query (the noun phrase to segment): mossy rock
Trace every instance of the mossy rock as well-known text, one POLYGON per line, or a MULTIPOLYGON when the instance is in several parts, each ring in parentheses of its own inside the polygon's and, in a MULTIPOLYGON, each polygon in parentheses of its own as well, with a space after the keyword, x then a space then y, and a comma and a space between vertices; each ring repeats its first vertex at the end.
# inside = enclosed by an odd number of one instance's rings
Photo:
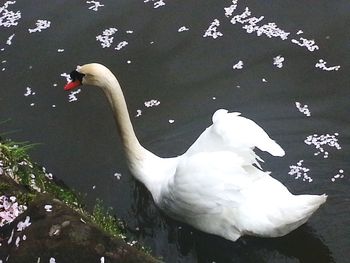
POLYGON ((1 163, 0 184, 0 196, 10 197, 15 195, 17 203, 28 206, 26 210, 10 223, 0 227, 0 262, 20 263, 27 262, 87 263, 92 262, 100 263, 115 262, 161 262, 138 248, 128 245, 121 236, 122 231, 117 219, 111 215, 111 211, 104 209, 101 202, 97 203, 93 212, 89 213, 83 209, 83 204, 79 202, 77 195, 63 184, 49 178, 41 167, 31 162, 24 148, 16 147, 12 142, 8 144, 0 139, 0 159, 1 163), (25 228, 18 227, 26 221, 25 228))

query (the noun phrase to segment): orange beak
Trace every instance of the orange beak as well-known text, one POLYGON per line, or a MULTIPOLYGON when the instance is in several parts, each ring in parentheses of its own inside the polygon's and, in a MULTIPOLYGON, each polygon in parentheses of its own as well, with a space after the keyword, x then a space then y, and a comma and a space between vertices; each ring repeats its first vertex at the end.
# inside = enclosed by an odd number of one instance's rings
POLYGON ((78 80, 74 80, 76 81, 72 81, 68 83, 64 86, 64 90, 67 91, 75 88, 83 84, 78 80))

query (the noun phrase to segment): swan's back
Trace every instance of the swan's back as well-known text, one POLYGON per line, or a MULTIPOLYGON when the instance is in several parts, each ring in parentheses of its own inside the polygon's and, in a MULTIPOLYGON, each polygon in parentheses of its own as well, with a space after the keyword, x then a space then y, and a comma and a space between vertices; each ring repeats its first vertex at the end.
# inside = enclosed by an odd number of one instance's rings
POLYGON ((262 160, 254 152, 255 146, 276 156, 284 156, 284 150, 268 136, 266 132, 254 122, 235 113, 229 113, 225 110, 219 110, 213 116, 213 124, 204 131, 186 153, 178 158, 177 167, 173 177, 163 187, 158 204, 169 216, 189 224, 203 231, 221 236, 234 241, 245 234, 269 237, 283 236, 306 222, 309 217, 325 202, 327 196, 303 195, 295 196, 281 183, 255 166, 259 166, 258 160, 262 160))
POLYGON ((163 190, 158 206, 171 217, 187 223, 205 232, 219 235, 227 239, 235 241, 241 236, 245 234, 269 237, 275 237, 284 235, 304 224, 307 220, 318 208, 326 200, 326 196, 301 195, 297 196, 291 194, 283 184, 273 178, 267 173, 253 166, 241 166, 242 160, 230 152, 224 151, 222 152, 205 152, 194 154, 180 160, 174 177, 163 190))

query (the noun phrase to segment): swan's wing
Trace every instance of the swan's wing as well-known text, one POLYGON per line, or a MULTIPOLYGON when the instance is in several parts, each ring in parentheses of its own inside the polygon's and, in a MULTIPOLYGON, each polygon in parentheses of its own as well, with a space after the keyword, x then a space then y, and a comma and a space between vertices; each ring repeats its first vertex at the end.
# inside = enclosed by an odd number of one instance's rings
POLYGON ((195 153, 202 152, 221 151, 226 150, 234 152, 241 156, 245 159, 247 164, 257 163, 256 159, 260 160, 253 150, 256 147, 263 151, 266 151, 275 156, 283 156, 285 153, 283 149, 273 140, 269 136, 261 127, 251 120, 243 117, 237 112, 230 113, 226 110, 220 109, 213 114, 213 124, 205 130, 188 150, 186 154, 191 155, 195 153))
MULTIPOLYGON (((200 230, 219 235, 231 240, 235 240, 241 236, 242 230, 246 229, 245 224, 246 219, 242 215, 242 208, 250 198, 245 193, 246 189, 250 189, 255 183, 263 180, 267 175, 259 169, 252 166, 246 167, 242 166, 242 159, 232 152, 228 151, 221 152, 202 152, 194 154, 190 156, 182 156, 172 181, 170 181, 167 187, 163 189, 163 194, 158 205, 161 209, 171 217, 184 222, 190 224, 200 230)), ((262 191, 268 192, 269 188, 262 191)), ((250 218, 249 221, 254 220, 250 218)))
POLYGON ((168 214, 175 219, 180 216, 179 220, 184 220, 184 218, 194 218, 198 216, 209 214, 221 214, 223 207, 234 207, 242 202, 240 191, 250 183, 252 179, 242 167, 243 160, 234 153, 227 151, 221 152, 203 152, 194 154, 190 156, 183 156, 179 162, 173 179, 164 190, 159 206, 168 214))

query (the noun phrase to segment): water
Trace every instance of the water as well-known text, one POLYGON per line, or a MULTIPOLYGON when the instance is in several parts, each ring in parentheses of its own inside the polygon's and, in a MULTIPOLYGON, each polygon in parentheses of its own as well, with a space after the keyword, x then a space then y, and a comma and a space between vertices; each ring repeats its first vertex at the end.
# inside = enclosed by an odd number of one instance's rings
POLYGON ((349 225, 349 147, 348 102, 349 34, 348 1, 283 1, 270 1, 266 3, 259 1, 199 1, 162 1, 135 1, 101 1, 97 11, 92 10, 95 4, 82 1, 29 1, 18 1, 8 5, 7 10, 22 13, 17 25, 0 27, 0 74, 1 78, 0 101, 0 120, 11 119, 1 126, 1 131, 14 131, 10 138, 42 143, 32 153, 35 159, 72 188, 87 195, 87 202, 93 203, 96 198, 103 199, 107 205, 114 207, 118 214, 128 225, 131 236, 139 239, 152 249, 154 255, 163 257, 166 262, 347 262, 350 255, 349 225), (212 113, 219 108, 237 111, 259 123, 288 152, 284 158, 275 158, 262 154, 266 162, 264 168, 272 171, 273 176, 287 185, 293 193, 327 193, 329 197, 327 202, 306 225, 283 238, 267 239, 244 237, 235 243, 202 233, 165 217, 155 206, 147 190, 133 179, 127 169, 109 106, 101 90, 86 88, 76 95, 77 101, 69 102, 68 94, 62 88, 66 81, 61 73, 68 73, 78 65, 89 62, 101 62, 113 70, 122 84, 137 135, 144 146, 160 156, 175 156, 184 152, 210 123, 212 113), (292 165, 300 167, 300 176, 290 174, 292 165), (160 101, 159 105, 147 108, 144 103, 153 100, 160 101), (306 145, 307 136, 324 138, 306 145), (232 16, 226 17, 224 8, 232 5, 232 16), (247 6, 251 13, 247 18, 241 18, 247 6), (207 37, 202 37, 213 22, 207 37), (325 141, 333 135, 336 140, 325 141), (304 113, 307 107, 310 117, 304 113), (241 66, 233 68, 239 61, 241 66), (103 48, 102 43, 111 46, 103 48), (341 148, 334 147, 337 142, 341 148))

